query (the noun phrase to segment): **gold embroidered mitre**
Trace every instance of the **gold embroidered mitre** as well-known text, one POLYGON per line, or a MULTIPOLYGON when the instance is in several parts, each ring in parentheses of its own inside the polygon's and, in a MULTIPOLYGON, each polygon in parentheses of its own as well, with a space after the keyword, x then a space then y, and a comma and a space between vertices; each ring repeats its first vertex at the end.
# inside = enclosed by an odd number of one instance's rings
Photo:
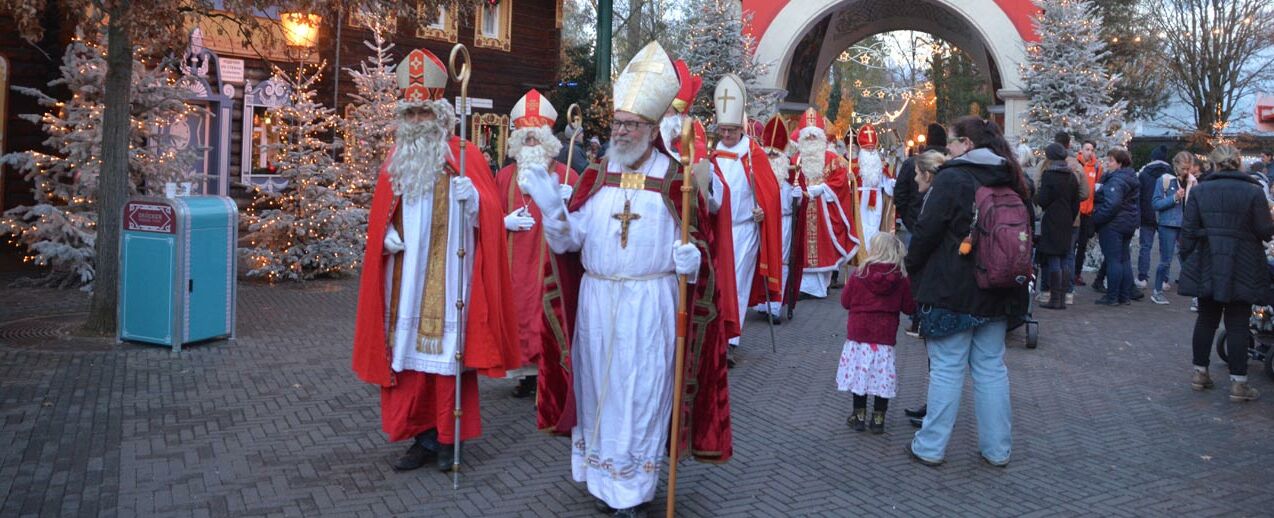
POLYGON ((652 41, 636 54, 616 80, 614 84, 614 109, 635 114, 651 122, 655 122, 661 119, 680 89, 680 84, 673 64, 664 49, 656 42, 652 41))

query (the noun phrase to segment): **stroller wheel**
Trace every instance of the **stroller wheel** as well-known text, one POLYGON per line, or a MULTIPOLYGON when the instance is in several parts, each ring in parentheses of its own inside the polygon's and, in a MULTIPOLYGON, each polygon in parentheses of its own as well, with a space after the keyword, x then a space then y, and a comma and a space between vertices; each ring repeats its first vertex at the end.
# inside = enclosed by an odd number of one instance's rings
POLYGON ((1034 349, 1038 347, 1039 331, 1039 324, 1035 322, 1025 322, 1026 337, 1025 344, 1028 349, 1034 349))

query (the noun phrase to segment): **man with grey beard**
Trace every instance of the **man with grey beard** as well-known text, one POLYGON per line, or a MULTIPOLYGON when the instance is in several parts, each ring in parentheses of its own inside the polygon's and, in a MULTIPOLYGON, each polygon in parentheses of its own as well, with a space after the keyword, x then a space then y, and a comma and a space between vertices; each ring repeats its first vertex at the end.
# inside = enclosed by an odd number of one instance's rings
MULTIPOLYGON (((551 423, 555 431, 571 433, 571 474, 598 499, 597 508, 620 517, 634 516, 655 494, 667 448, 675 389, 687 395, 680 410, 686 420, 679 431, 685 449, 673 454, 690 453, 720 463, 732 455, 724 346, 716 316, 723 305, 735 303, 718 298, 716 279, 721 276, 712 266, 707 232, 694 226, 690 243, 680 243, 682 168, 653 142, 659 137, 656 124, 678 92, 679 82, 671 61, 656 42, 639 51, 615 82, 611 146, 602 162, 584 172, 569 203, 563 203, 558 185, 544 166, 530 166, 520 175, 520 183, 543 213, 544 237, 559 259, 573 264, 578 280, 564 273, 545 302, 551 327, 572 332, 544 349, 570 350, 569 373, 564 373, 565 362, 542 362, 540 376, 563 380, 550 388, 542 383, 540 397, 574 395, 568 406, 538 405, 539 423, 551 423), (678 274, 689 277, 686 331, 686 385, 674 388, 674 354, 678 325, 678 274)), ((707 218, 706 201, 697 196, 688 208, 699 222, 707 218)))
POLYGON ((501 206, 492 176, 477 147, 468 142, 465 154, 460 152, 462 141, 451 134, 456 121, 453 109, 442 97, 449 74, 439 59, 426 50, 414 49, 397 68, 403 99, 398 102, 395 148, 379 175, 369 216, 367 247, 360 284, 353 359, 354 372, 363 380, 381 387, 382 427, 392 442, 411 438, 411 447, 391 464, 398 472, 420 468, 432 457, 441 471, 452 470, 455 441, 475 439, 481 432, 476 373, 498 378, 521 365, 514 328, 501 206), (455 427, 457 376, 461 384, 461 429, 455 427), (463 364, 457 360, 463 330, 463 364), (466 176, 458 176, 463 159, 466 176))
POLYGON ((554 159, 564 145, 552 134, 551 129, 558 115, 550 101, 533 88, 516 103, 510 115, 514 129, 508 138, 509 154, 516 161, 499 171, 496 180, 502 203, 509 251, 508 257, 517 322, 517 340, 522 356, 522 367, 510 374, 523 377, 513 394, 517 398, 525 398, 535 393, 537 384, 536 367, 542 353, 544 279, 550 256, 544 242, 539 209, 518 185, 518 179, 528 167, 536 166, 549 169, 564 201, 569 199, 578 175, 564 164, 554 159))

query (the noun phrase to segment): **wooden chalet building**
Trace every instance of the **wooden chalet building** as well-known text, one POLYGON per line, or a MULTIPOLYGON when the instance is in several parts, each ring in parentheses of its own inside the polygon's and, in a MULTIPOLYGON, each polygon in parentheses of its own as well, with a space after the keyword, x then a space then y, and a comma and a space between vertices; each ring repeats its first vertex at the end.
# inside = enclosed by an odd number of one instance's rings
MULTIPOLYGON (((361 17, 351 12, 339 20, 319 19, 309 48, 286 45, 281 25, 274 23, 275 36, 246 47, 213 17, 192 24, 191 48, 174 50, 182 59, 182 84, 192 91, 190 102, 205 108, 173 130, 181 136, 174 141, 205 150, 194 171, 208 176, 202 192, 227 195, 236 184, 255 184, 272 191, 285 184, 265 167, 261 144, 271 137, 262 116, 267 106, 287 101, 286 84, 271 77, 272 64, 291 73, 299 62, 325 63, 318 101, 344 114, 356 87, 344 68, 355 68, 372 53, 364 43, 372 38, 361 17)), ((413 48, 427 48, 445 61, 456 42, 468 46, 474 68, 470 84, 471 112, 483 119, 485 125, 471 130, 472 138, 495 149, 495 138, 508 123, 507 114, 528 89, 550 90, 557 84, 562 24, 562 0, 500 0, 483 4, 470 15, 455 16, 456 9, 444 9, 436 19, 420 20, 396 16, 391 54, 395 63, 413 48)), ((20 39, 15 31, 0 31, 0 153, 41 148, 45 135, 37 125, 19 118, 20 114, 43 113, 34 98, 10 90, 13 85, 39 88, 58 98, 70 97, 66 89, 48 89, 48 82, 57 77, 62 55, 71 33, 51 3, 45 17, 46 39, 35 46, 20 39)), ((31 187, 12 166, 0 169, 0 210, 31 202, 31 187)), ((449 85, 446 97, 454 102, 459 93, 459 84, 449 85)), ((0 16, 0 24, 12 22, 0 16)))

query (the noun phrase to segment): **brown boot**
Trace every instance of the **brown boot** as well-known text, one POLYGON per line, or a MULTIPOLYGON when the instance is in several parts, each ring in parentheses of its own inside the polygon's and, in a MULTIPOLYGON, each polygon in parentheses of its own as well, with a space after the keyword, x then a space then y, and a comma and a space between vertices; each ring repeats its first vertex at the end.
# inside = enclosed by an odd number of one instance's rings
POLYGON ((1214 385, 1207 371, 1203 371, 1195 370, 1192 375, 1191 384, 1191 388, 1196 391, 1201 391, 1205 389, 1211 389, 1214 385))
POLYGON ((1229 398, 1233 402, 1239 402, 1252 401, 1259 398, 1259 392, 1255 389, 1249 386, 1246 381, 1235 381, 1231 383, 1231 389, 1229 398))
POLYGON ((1049 275, 1050 288, 1048 301, 1041 306, 1042 308, 1063 310, 1066 309, 1065 300, 1065 288, 1062 286, 1063 276, 1060 272, 1054 272, 1049 275))

